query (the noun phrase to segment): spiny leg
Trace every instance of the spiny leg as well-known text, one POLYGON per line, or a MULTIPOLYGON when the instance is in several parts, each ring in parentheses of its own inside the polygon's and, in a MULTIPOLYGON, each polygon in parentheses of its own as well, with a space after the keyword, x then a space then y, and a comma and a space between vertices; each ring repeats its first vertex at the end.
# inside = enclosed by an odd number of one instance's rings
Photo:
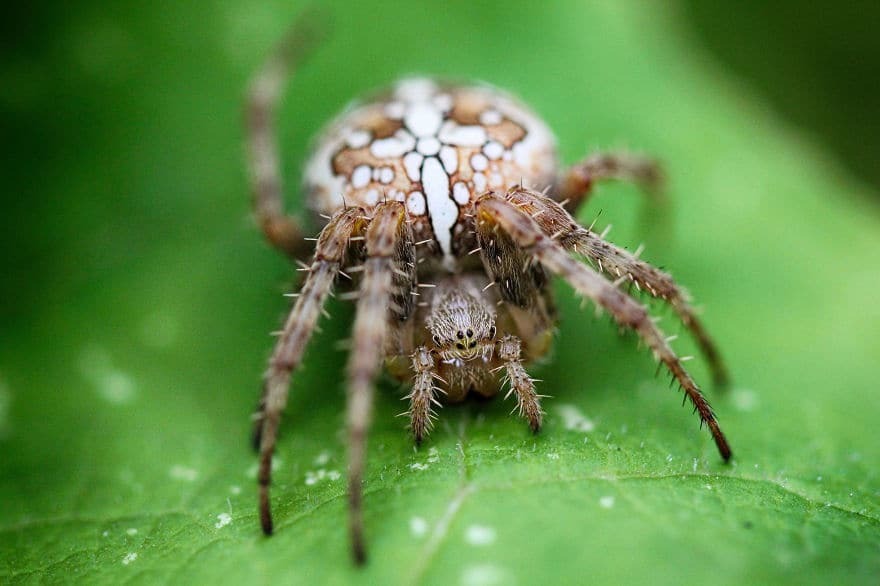
POLYGON ((574 251, 590 259, 608 276, 617 279, 624 278, 635 284, 641 290, 647 290, 653 297, 661 299, 669 303, 696 341, 701 352, 709 364, 714 384, 721 389, 729 384, 729 376, 719 350, 689 302, 689 295, 676 284, 670 275, 639 259, 633 254, 604 240, 592 232, 582 229, 577 235, 578 241, 571 247, 574 251))
POLYGON ((511 393, 515 393, 518 402, 517 409, 518 413, 528 421, 532 431, 537 432, 541 428, 543 413, 540 406, 540 396, 535 392, 534 381, 525 370, 521 362, 521 343, 518 337, 507 335, 498 342, 498 356, 504 363, 503 367, 506 371, 506 377, 511 387, 504 399, 509 397, 511 393))
POLYGON ((537 304, 547 280, 543 268, 538 264, 533 263, 531 258, 504 232, 493 234, 493 237, 481 240, 478 249, 483 266, 487 274, 499 288, 500 296, 510 305, 527 310, 532 310, 537 304))
POLYGON ((362 210, 358 208, 351 208, 336 214, 322 231, 318 239, 313 261, 309 269, 307 278, 286 322, 274 349, 264 376, 263 389, 259 410, 255 418, 255 442, 259 447, 259 469, 258 478, 260 489, 259 506, 262 529, 267 536, 272 533, 272 522, 269 497, 269 487, 271 480, 271 462, 277 438, 277 433, 281 415, 286 404, 291 374, 300 362, 305 348, 315 328, 318 317, 330 292, 349 243, 349 238, 363 227, 362 210))
POLYGON ((412 390, 405 398, 410 400, 409 416, 411 429, 416 443, 420 444, 432 428, 436 415, 431 405, 441 406, 433 391, 439 390, 434 384, 434 380, 437 376, 435 372, 435 363, 434 358, 428 348, 420 345, 412 355, 412 365, 415 375, 412 390))
POLYGON ((254 76, 248 88, 245 107, 245 130, 253 208, 258 222, 268 241, 280 251, 295 260, 306 252, 299 219, 285 214, 282 196, 282 183, 275 128, 274 113, 285 86, 294 70, 320 39, 321 26, 317 22, 317 14, 312 11, 299 17, 274 51, 254 76))
POLYGON ((413 239, 403 206, 395 202, 378 205, 366 233, 365 242, 367 258, 364 264, 362 280, 353 328, 352 347, 348 365, 348 392, 347 419, 349 438, 349 483, 350 531, 353 555, 356 562, 361 565, 367 560, 363 533, 362 482, 365 465, 367 432, 371 416, 374 379, 380 366, 387 338, 390 319, 395 319, 405 309, 394 305, 393 300, 400 292, 395 284, 395 275, 408 274, 401 266, 403 259, 412 256, 413 239))
POLYGON ((722 458, 726 461, 731 457, 730 447, 718 424, 711 407, 649 316, 645 308, 589 267, 576 261, 564 248, 543 232, 535 220, 511 203, 490 195, 477 202, 477 237, 488 238, 499 228, 509 234, 518 245, 528 251, 550 271, 564 278, 577 292, 593 301, 611 314, 620 325, 634 330, 653 351, 655 355, 668 369, 690 400, 703 423, 707 424, 722 458))
POLYGON ((653 199, 659 199, 662 193, 663 177, 662 168, 656 160, 627 152, 594 153, 570 167, 561 179, 558 192, 565 202, 566 209, 574 213, 588 201, 596 182, 609 179, 616 179, 634 182, 653 199))
POLYGON ((632 283, 640 290, 646 291, 652 296, 670 304, 685 326, 694 337, 711 370, 714 384, 720 388, 725 387, 730 379, 719 350, 692 308, 687 293, 677 285, 670 275, 639 259, 637 255, 606 241, 594 232, 579 225, 561 205, 551 199, 531 190, 517 188, 507 193, 505 198, 534 219, 545 235, 550 236, 563 247, 586 257, 606 275, 612 279, 625 279, 632 283))

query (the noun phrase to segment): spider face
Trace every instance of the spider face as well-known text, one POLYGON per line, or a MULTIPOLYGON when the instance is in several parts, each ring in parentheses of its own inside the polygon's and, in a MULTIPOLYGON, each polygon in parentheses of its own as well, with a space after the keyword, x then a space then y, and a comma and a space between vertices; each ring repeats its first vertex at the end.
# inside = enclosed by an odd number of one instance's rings
POLYGON ((417 241, 432 240, 434 252, 442 257, 444 266, 452 270, 457 265, 455 258, 468 253, 472 238, 467 237, 463 216, 477 198, 488 191, 505 191, 515 185, 546 187, 555 180, 557 171, 555 140, 548 128, 533 112, 505 93, 487 86, 445 86, 425 77, 401 80, 378 99, 351 108, 330 125, 319 140, 313 155, 306 166, 305 181, 311 207, 328 216, 345 205, 371 207, 382 201, 396 201, 405 204, 417 241))
POLYGON ((541 397, 525 366, 547 350, 556 324, 550 276, 565 280, 579 296, 607 312, 621 328, 633 331, 666 369, 710 431, 723 460, 731 458, 731 450, 710 406, 644 305, 627 290, 627 284, 669 305, 696 340, 719 384, 727 378, 717 349, 673 278, 579 224, 571 214, 587 201, 594 183, 607 179, 633 180, 651 194, 658 189, 659 168, 652 160, 626 153, 594 153, 566 170, 558 170, 553 136, 536 115, 503 92, 483 86, 449 86, 427 79, 405 79, 382 96, 345 111, 319 138, 304 176, 310 206, 327 221, 316 238, 304 239, 298 219, 285 215, 272 118, 285 73, 295 65, 311 32, 307 20, 298 24, 254 79, 249 97, 247 123, 255 214, 269 241, 291 258, 311 257, 311 263, 301 263, 305 278, 269 361, 255 424, 255 444, 259 451, 260 517, 264 533, 273 532, 269 495, 273 454, 290 381, 335 284, 344 284, 357 300, 346 375, 351 547, 357 563, 366 560, 362 507, 367 438, 375 379, 383 365, 408 387, 410 429, 417 444, 428 437, 439 405, 461 401, 474 393, 491 397, 505 386, 532 431, 538 432, 543 420, 541 397))
POLYGON ((432 309, 426 320, 426 325, 431 335, 431 341, 440 359, 448 361, 468 361, 479 358, 486 360, 492 356, 496 337, 495 315, 490 306, 484 303, 475 293, 460 289, 451 289, 447 291, 434 293, 432 300, 432 309))

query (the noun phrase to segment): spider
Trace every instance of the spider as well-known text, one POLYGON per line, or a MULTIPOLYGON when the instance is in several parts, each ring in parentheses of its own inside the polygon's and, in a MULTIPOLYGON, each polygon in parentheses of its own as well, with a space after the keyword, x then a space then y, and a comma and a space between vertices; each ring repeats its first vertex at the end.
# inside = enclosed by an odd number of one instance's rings
POLYGON ((304 173, 309 205, 324 224, 317 238, 304 239, 299 219, 284 213, 273 114, 285 82, 316 40, 314 28, 300 19, 251 81, 246 106, 246 130, 255 215, 269 243, 294 260, 311 249, 312 262, 301 267, 307 273, 267 365, 253 438, 259 454, 259 513, 264 534, 273 533, 269 494, 272 458, 290 381, 337 279, 345 281, 357 301, 347 371, 347 401, 349 529, 353 558, 360 565, 366 560, 362 510, 362 484, 375 378, 383 365, 397 379, 410 381, 408 424, 417 445, 427 437, 436 416, 434 406, 462 401, 471 393, 491 397, 508 385, 519 413, 536 433, 542 425, 541 397, 524 365, 548 352, 556 319, 549 281, 552 275, 562 278, 580 295, 608 313, 622 329, 633 330, 671 374, 710 431, 722 458, 729 461, 732 452, 706 399, 644 307, 620 286, 630 285, 670 305, 694 337, 712 369, 715 382, 723 384, 727 375, 716 347, 689 304, 687 295, 668 275, 578 223, 571 217, 588 199, 595 183, 608 179, 631 180, 648 190, 657 189, 662 178, 656 162, 626 153, 596 153, 560 172, 553 134, 537 116, 511 96, 485 85, 453 85, 426 78, 404 78, 384 93, 348 109, 321 134, 304 173))

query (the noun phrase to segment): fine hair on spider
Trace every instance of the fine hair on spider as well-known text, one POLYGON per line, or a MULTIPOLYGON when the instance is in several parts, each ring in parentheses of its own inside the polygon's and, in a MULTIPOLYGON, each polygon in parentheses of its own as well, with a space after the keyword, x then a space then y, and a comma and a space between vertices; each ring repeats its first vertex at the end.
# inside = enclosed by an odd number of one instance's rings
POLYGON ((559 166, 554 135, 539 117, 512 96, 484 84, 453 84, 429 78, 407 78, 347 109, 319 135, 304 173, 308 205, 322 226, 316 238, 306 238, 299 219, 284 212, 274 113, 285 83, 321 35, 312 15, 300 18, 252 79, 246 100, 246 135, 254 213, 269 243, 293 260, 309 255, 311 260, 300 267, 305 277, 272 352, 263 380, 263 391, 254 420, 254 444, 259 453, 259 514, 264 534, 273 533, 269 492, 272 458, 291 379, 337 282, 351 292, 356 304, 346 375, 347 405, 349 528, 353 558, 360 565, 366 560, 362 505, 367 443, 375 380, 383 364, 391 375, 409 384, 409 426, 416 444, 426 440, 441 405, 463 401, 472 394, 492 397, 503 389, 518 402, 516 410, 535 433, 542 425, 541 397, 525 366, 548 352, 556 319, 550 277, 565 280, 577 294, 605 312, 623 329, 633 331, 668 371, 709 431, 723 460, 731 459, 731 449, 705 397, 642 303, 620 286, 626 283, 671 307, 698 345, 719 386, 728 378, 718 349, 691 306, 686 292, 667 274, 577 222, 572 215, 585 205, 596 183, 616 179, 634 182, 650 194, 660 191, 662 174, 655 160, 625 152, 594 153, 566 169, 559 166))

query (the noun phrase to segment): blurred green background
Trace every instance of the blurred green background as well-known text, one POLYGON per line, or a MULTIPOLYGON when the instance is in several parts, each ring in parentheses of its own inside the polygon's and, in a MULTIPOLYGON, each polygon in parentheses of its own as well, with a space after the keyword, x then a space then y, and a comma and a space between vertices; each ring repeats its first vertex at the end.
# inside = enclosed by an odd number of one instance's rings
MULTIPOLYGON (((868 83, 877 78, 876 6, 850 3, 825 13, 793 2, 738 4, 735 11, 723 2, 449 2, 334 3, 334 32, 290 86, 280 117, 290 207, 301 206, 296 187, 310 136, 354 96, 412 71, 486 80, 520 94, 556 129, 565 162, 596 148, 628 147, 660 155, 668 167, 672 205, 670 226, 646 226, 640 220, 640 195, 628 185, 603 185, 582 221, 614 222, 613 240, 630 247, 646 241, 645 258, 669 269, 693 292, 729 361, 735 384, 725 396, 707 389, 737 455, 731 466, 721 465, 710 439, 655 372, 647 354, 559 286, 562 320, 553 361, 534 369, 548 398, 546 430, 534 438, 502 402, 446 408, 432 440, 416 452, 403 429, 401 390, 386 381, 378 394, 366 492, 371 565, 359 573, 348 564, 344 507, 343 355, 332 342, 346 336, 351 307, 336 303, 295 382, 279 448, 274 497, 278 531, 270 541, 260 537, 255 512, 254 459, 245 440, 261 374, 292 278, 289 265, 264 245, 249 216, 241 150, 240 99, 248 76, 299 11, 299 2, 98 3, 10 8, 0 38, 0 104, 4 129, 0 354, 0 582, 269 583, 497 584, 566 583, 871 583, 880 572, 880 493, 876 364, 880 354, 878 166, 878 99, 868 83)), ((659 308, 666 331, 678 332, 673 317, 659 308)), ((700 360, 689 363, 700 382, 708 379, 700 360)), ((682 336, 675 348, 688 355, 694 346, 682 336)))

